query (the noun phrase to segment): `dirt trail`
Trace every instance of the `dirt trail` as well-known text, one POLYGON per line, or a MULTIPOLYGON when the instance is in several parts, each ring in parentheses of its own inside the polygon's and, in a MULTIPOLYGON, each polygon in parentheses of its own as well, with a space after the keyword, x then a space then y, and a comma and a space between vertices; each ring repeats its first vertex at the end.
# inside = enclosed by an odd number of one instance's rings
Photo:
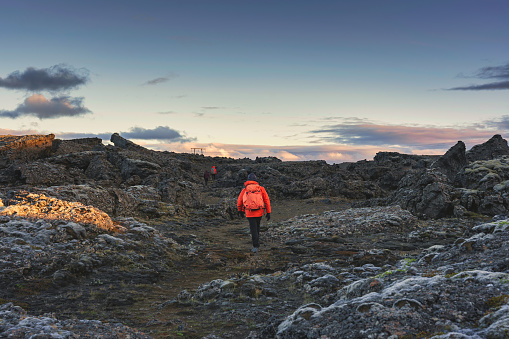
POLYGON ((269 273, 284 269, 288 262, 299 260, 294 253, 290 252, 278 243, 265 240, 263 236, 264 227, 277 224, 282 221, 298 215, 319 213, 330 210, 338 210, 347 208, 351 204, 341 200, 312 199, 303 201, 272 201, 271 221, 267 222, 265 216, 262 220, 262 230, 260 251, 256 253, 251 252, 252 245, 247 219, 239 219, 231 221, 212 222, 206 227, 199 227, 174 232, 181 237, 188 237, 196 240, 196 249, 190 248, 188 258, 179 263, 174 272, 168 276, 151 289, 148 297, 134 305, 139 312, 135 321, 138 328, 144 328, 157 338, 163 338, 182 337, 178 329, 180 323, 185 323, 188 329, 195 327, 198 333, 215 328, 217 324, 211 324, 206 314, 198 314, 191 308, 183 309, 179 306, 165 307, 159 312, 155 314, 146 311, 153 310, 155 306, 176 298, 179 292, 186 289, 192 292, 201 284, 210 282, 215 279, 226 279, 230 276, 235 275, 263 273, 269 273))

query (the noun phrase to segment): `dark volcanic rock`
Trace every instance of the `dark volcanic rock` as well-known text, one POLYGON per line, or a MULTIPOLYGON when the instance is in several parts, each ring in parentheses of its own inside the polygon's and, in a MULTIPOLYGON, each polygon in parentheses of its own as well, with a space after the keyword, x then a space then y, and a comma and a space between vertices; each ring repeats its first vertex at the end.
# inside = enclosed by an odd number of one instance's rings
POLYGON ((102 139, 98 138, 82 138, 78 139, 67 140, 57 139, 53 140, 52 146, 52 150, 54 154, 58 155, 71 153, 78 152, 91 151, 95 151, 102 150, 104 147, 102 143, 102 139))
POLYGON ((341 289, 336 293, 336 301, 329 305, 303 305, 277 326, 277 338, 294 338, 298 337, 313 338, 333 337, 350 338, 390 338, 390 336, 448 338, 507 338, 508 304, 507 261, 509 233, 507 229, 507 220, 480 225, 474 228, 470 238, 457 240, 453 245, 429 247, 417 259, 403 260, 396 270, 390 270, 370 278, 360 279, 341 289), (444 332, 448 336, 439 336, 444 332))
POLYGON ((20 306, 16 306, 12 303, 7 303, 0 306, 0 316, 2 320, 0 324, 0 336, 4 338, 96 338, 107 339, 120 338, 147 339, 152 337, 119 323, 112 324, 94 320, 58 320, 54 314, 47 314, 40 316, 35 316, 30 314, 20 306))
POLYGON ((0 305, 0 336, 140 338, 144 335, 121 325, 112 325, 93 320, 83 322, 75 317, 129 321, 141 327, 138 311, 151 318, 145 327, 160 326, 153 331, 159 335, 185 335, 200 337, 193 330, 203 323, 220 328, 208 337, 238 338, 250 332, 248 338, 383 338, 444 337, 505 338, 509 327, 509 260, 509 220, 503 220, 509 211, 509 159, 505 140, 497 136, 465 153, 465 145, 460 141, 441 157, 379 152, 373 161, 331 165, 323 161, 283 162, 276 158, 238 159, 150 151, 114 133, 111 138, 115 146, 104 146, 98 138, 58 141, 29 153, 5 153, 0 168, 0 281, 0 300, 28 306, 32 316, 13 304, 0 305), (236 198, 250 172, 254 172, 262 185, 266 187, 274 205, 295 206, 294 200, 342 200, 340 210, 300 216, 263 224, 260 251, 251 255, 248 231, 237 224, 236 198), (175 284, 189 281, 187 275, 213 281, 174 296, 175 284), (498 216, 499 221, 473 227, 472 212, 498 216), (346 205, 363 200, 390 206, 342 210, 346 205), (217 178, 204 187, 202 174, 213 165, 218 169, 217 178), (60 321, 46 311, 55 311, 74 320, 60 321), (162 297, 175 298, 159 305, 155 301, 162 297))
POLYGON ((114 143, 115 146, 120 148, 127 149, 137 150, 144 149, 146 149, 134 143, 133 142, 122 137, 117 133, 115 133, 111 135, 110 141, 114 143))
POLYGON ((435 162, 431 166, 431 168, 436 169, 445 174, 449 180, 449 181, 453 182, 458 172, 467 165, 467 159, 465 153, 466 148, 464 143, 462 141, 458 141, 456 145, 452 147, 442 156, 435 162))
POLYGON ((409 170, 428 168, 433 161, 438 157, 434 156, 423 156, 407 154, 403 154, 395 152, 378 152, 372 161, 361 161, 354 163, 348 164, 346 168, 348 171, 353 172, 360 176, 364 181, 368 181, 374 183, 384 190, 390 191, 396 189, 400 180, 406 175, 409 170))
POLYGON ((500 157, 509 155, 509 147, 506 140, 497 134, 490 139, 486 142, 482 144, 473 146, 467 153, 466 151, 466 156, 469 162, 480 160, 486 160, 495 159, 500 157))
POLYGON ((53 141, 55 137, 54 133, 48 135, 35 135, 15 136, 9 135, 0 136, 0 169, 7 167, 17 160, 32 161, 46 155, 51 149, 53 141))
POLYGON ((410 172, 400 181, 398 189, 387 199, 390 205, 398 205, 407 210, 422 218, 439 218, 453 215, 454 207, 454 189, 450 184, 445 174, 436 170, 430 169, 410 172))

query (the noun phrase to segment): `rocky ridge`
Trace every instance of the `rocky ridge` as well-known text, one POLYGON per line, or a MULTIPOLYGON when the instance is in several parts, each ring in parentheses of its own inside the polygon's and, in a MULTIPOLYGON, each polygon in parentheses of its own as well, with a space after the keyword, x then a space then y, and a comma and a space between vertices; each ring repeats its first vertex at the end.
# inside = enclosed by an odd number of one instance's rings
MULTIPOLYGON (((509 148, 500 135, 467 151, 460 141, 441 157, 379 152, 374 160, 333 166, 321 161, 301 162, 282 162, 275 158, 233 159, 150 151, 114 134, 111 139, 115 146, 103 146, 99 139, 51 140, 51 144, 18 143, 10 137, 2 140, 15 146, 0 149, 0 279, 6 285, 0 296, 0 334, 21 337, 35 335, 57 338, 90 337, 161 337, 174 336, 220 338, 411 338, 507 338, 507 323, 509 267, 507 261, 509 226, 507 192, 509 148), (235 198, 249 172, 255 172, 275 203, 297 201, 328 204, 332 209, 279 220, 276 210, 272 222, 263 227, 261 254, 249 255, 248 240, 245 249, 210 243, 206 235, 245 223, 237 220, 235 198), (192 289, 163 291, 184 272, 206 269, 213 278, 192 289), (218 179, 204 188, 200 175, 213 164, 219 169, 218 179), (349 202, 350 208, 335 203, 336 199, 349 202), (136 318, 140 311, 148 316, 136 318), (191 325, 201 321, 201 328, 191 325)), ((226 243, 248 235, 236 232, 226 243)), ((50 140, 36 135, 25 140, 50 140)))

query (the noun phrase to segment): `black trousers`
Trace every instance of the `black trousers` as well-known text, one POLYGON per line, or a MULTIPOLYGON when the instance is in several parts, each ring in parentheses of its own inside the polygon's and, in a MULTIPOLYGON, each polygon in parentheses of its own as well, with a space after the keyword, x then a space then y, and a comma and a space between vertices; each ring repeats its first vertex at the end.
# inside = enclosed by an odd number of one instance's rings
POLYGON ((249 222, 250 229, 252 240, 253 247, 254 247, 258 248, 260 244, 259 243, 260 225, 262 217, 261 216, 259 217, 249 217, 247 218, 249 222))

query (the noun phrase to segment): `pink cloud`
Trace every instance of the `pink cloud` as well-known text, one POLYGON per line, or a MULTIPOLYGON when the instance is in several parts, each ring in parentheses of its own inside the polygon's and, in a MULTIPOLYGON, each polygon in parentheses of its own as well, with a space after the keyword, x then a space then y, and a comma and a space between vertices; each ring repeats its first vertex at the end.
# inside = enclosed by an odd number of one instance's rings
POLYGON ((359 146, 337 145, 305 146, 281 146, 228 144, 212 143, 207 144, 192 142, 194 143, 157 143, 159 144, 140 142, 136 142, 145 147, 156 150, 165 150, 180 153, 194 153, 193 148, 202 148, 204 156, 215 156, 237 158, 247 158, 254 159, 257 157, 276 157, 284 161, 293 161, 324 160, 329 163, 352 162, 365 159, 370 160, 380 151, 391 151, 395 152, 402 151, 402 149, 394 147, 359 146))
POLYGON ((42 134, 46 134, 35 130, 20 130, 4 129, 0 128, 0 135, 27 135, 42 134))
POLYGON ((495 134, 501 134, 501 131, 494 129, 487 129, 485 124, 463 127, 417 126, 389 125, 361 122, 363 123, 347 123, 341 124, 329 125, 317 130, 311 131, 312 135, 319 141, 325 143, 333 142, 345 145, 379 145, 379 147, 397 147, 415 151, 421 149, 442 149, 450 147, 460 140, 468 144, 477 144, 485 141, 495 134))

